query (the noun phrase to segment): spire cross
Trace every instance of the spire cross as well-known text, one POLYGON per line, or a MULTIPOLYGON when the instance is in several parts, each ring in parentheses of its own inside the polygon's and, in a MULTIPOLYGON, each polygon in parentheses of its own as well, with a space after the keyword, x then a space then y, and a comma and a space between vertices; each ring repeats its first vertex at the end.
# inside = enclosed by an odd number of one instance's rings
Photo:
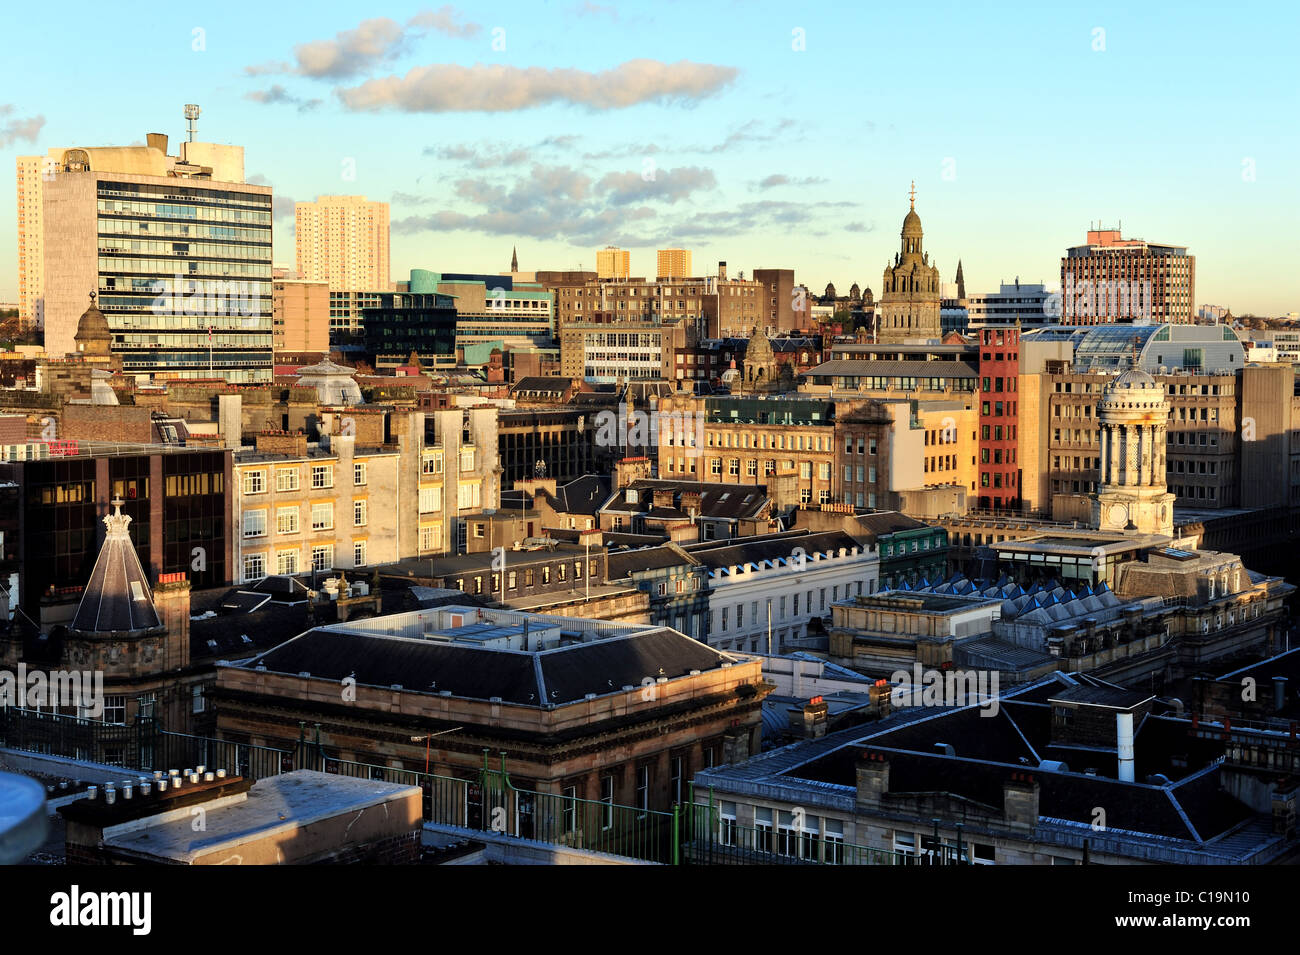
POLYGON ((915 195, 916 193, 914 179, 911 183, 911 188, 909 193, 909 197, 912 209, 914 210, 915 195))

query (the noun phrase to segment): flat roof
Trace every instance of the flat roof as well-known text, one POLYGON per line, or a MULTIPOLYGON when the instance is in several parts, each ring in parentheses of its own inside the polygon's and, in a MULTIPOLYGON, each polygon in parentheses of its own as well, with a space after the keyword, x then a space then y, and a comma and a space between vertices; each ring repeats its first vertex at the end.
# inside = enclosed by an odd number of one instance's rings
POLYGON ((190 863, 203 856, 283 833, 288 836, 314 823, 419 793, 420 788, 299 769, 259 780, 248 791, 245 799, 205 808, 205 829, 195 832, 191 815, 139 828, 104 839, 105 845, 121 850, 190 863))

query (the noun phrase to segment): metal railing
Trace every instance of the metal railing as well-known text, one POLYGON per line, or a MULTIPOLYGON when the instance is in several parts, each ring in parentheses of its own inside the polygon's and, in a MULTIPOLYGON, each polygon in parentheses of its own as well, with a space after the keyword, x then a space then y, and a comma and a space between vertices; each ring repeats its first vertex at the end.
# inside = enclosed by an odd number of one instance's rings
POLYGON ((221 769, 256 780, 295 769, 294 753, 269 747, 162 730, 152 717, 139 718, 132 724, 122 724, 68 714, 3 706, 0 710, 0 746, 22 751, 120 767, 133 771, 147 771, 191 768, 201 765, 214 769, 221 769))
POLYGON ((926 857, 848 843, 841 836, 803 827, 738 826, 733 818, 719 816, 717 809, 705 804, 694 804, 689 807, 689 836, 682 848, 683 859, 690 864, 717 865, 844 865, 848 866, 930 864, 926 857))
POLYGON ((556 793, 546 793, 514 786, 503 769, 494 769, 487 764, 470 777, 452 777, 321 756, 320 768, 323 772, 421 787, 425 820, 435 824, 531 840, 557 846, 667 864, 680 864, 680 810, 666 811, 640 808, 556 793))

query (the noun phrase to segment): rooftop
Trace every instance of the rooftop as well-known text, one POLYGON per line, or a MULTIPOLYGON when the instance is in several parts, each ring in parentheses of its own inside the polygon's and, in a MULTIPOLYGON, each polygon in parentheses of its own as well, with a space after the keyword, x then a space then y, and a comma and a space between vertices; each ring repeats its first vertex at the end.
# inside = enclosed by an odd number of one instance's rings
POLYGON ((400 685, 405 691, 551 708, 640 686, 645 680, 674 679, 731 665, 736 659, 668 628, 510 611, 487 610, 461 605, 372 618, 313 629, 240 666, 247 668, 336 681, 352 676, 358 684, 386 688, 400 685), (484 626, 504 629, 497 636, 524 636, 529 649, 511 649, 485 645, 484 626), (456 632, 466 626, 472 641, 456 643, 456 632))

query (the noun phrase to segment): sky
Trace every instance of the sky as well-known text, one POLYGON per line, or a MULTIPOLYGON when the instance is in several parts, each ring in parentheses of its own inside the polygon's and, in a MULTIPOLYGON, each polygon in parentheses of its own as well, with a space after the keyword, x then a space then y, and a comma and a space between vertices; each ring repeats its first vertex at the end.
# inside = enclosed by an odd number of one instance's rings
MULTIPOLYGON (((995 291, 1002 280, 1059 284, 1060 255, 1099 220, 1137 238, 1187 246, 1196 259, 1196 302, 1267 316, 1300 310, 1295 219, 1300 207, 1299 79, 1294 65, 1300 5, 1289 3, 1012 4, 958 3, 823 4, 662 0, 652 3, 535 0, 521 3, 245 3, 195 6, 85 3, 73 1, 5 13, 0 71, 0 161, 12 177, 15 157, 59 147, 141 144, 147 131, 184 137, 183 104, 200 104, 199 140, 244 145, 248 180, 273 185, 277 211, 274 260, 293 266, 292 203, 327 194, 363 195, 391 203, 393 277, 400 280, 414 267, 450 272, 504 272, 517 245, 520 270, 594 268, 596 250, 611 244, 630 249, 632 274, 654 276, 656 247, 690 247, 696 273, 788 267, 811 288, 880 287, 882 271, 897 250, 912 180, 931 258, 950 282, 961 259, 968 292, 995 291)), ((0 301, 17 301, 15 188, 0 189, 0 301)))

